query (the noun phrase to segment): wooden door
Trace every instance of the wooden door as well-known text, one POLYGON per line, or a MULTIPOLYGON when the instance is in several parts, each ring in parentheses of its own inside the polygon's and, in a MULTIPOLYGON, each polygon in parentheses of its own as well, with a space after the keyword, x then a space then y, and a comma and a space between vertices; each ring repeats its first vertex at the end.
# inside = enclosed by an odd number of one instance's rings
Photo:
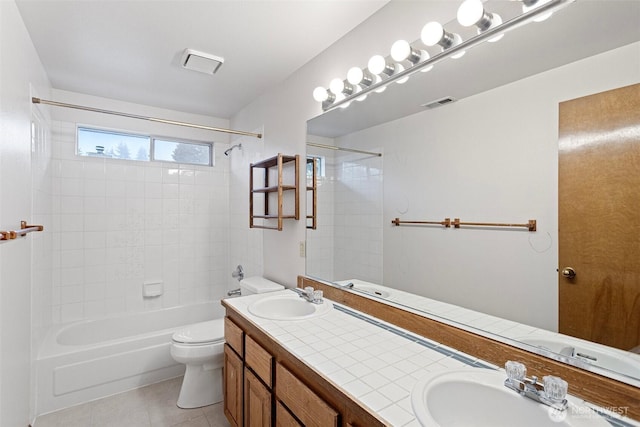
POLYGON ((243 427, 243 362, 240 358, 228 344, 225 344, 224 349, 224 413, 231 426, 236 427, 243 427))
POLYGON ((559 332, 591 341, 627 350, 640 346, 640 84, 621 88, 561 103, 559 115, 559 332), (575 278, 563 277, 563 271, 570 267, 575 271, 575 278))

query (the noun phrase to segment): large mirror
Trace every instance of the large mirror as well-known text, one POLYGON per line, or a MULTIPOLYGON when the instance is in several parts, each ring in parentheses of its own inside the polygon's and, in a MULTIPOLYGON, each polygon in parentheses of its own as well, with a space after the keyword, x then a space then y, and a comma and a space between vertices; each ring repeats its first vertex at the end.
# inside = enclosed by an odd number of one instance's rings
MULTIPOLYGON (((631 340, 622 345, 607 341, 611 331, 594 333, 590 336, 572 330, 563 308, 562 286, 579 288, 583 276, 569 277, 568 265, 560 265, 564 247, 559 212, 563 205, 585 207, 581 212, 590 212, 592 190, 572 194, 559 203, 559 190, 564 178, 559 172, 559 128, 562 134, 560 115, 566 101, 640 83, 640 1, 577 1, 545 21, 511 31, 500 43, 479 45, 461 59, 442 62, 429 72, 416 74, 404 85, 392 84, 384 93, 371 95, 364 101, 329 111, 309 121, 307 156, 318 157, 317 229, 307 231, 307 275, 334 283, 348 290, 381 299, 454 322, 546 356, 554 358, 640 387, 640 325, 635 314, 640 312, 638 229, 627 250, 626 276, 632 283, 618 306, 610 294, 618 283, 606 283, 607 291, 588 306, 579 301, 570 303, 580 309, 576 323, 607 324, 609 317, 622 317, 622 327, 631 340), (446 226, 445 218, 467 222, 525 225, 535 219, 537 228, 490 226, 446 226), (456 100, 435 108, 424 108, 425 103, 447 97, 456 100), (435 224, 391 223, 396 217, 401 221, 427 221, 435 224), (327 145, 348 150, 326 150, 327 145)), ((635 124, 626 124, 625 132, 640 139, 640 115, 637 111, 635 124)), ((571 130, 593 139, 594 130, 571 130)), ((585 122, 592 122, 600 115, 592 111, 585 122)), ((587 255, 592 264, 599 264, 595 253, 587 255)), ((637 89, 622 96, 640 97, 637 89)))

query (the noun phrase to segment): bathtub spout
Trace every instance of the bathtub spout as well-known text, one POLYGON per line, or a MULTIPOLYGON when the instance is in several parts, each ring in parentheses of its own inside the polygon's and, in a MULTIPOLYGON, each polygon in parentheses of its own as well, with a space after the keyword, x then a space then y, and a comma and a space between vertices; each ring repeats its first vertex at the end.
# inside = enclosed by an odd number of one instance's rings
POLYGON ((231 297, 232 296, 240 296, 241 294, 241 289, 239 288, 237 289, 231 290, 227 292, 227 295, 231 297))

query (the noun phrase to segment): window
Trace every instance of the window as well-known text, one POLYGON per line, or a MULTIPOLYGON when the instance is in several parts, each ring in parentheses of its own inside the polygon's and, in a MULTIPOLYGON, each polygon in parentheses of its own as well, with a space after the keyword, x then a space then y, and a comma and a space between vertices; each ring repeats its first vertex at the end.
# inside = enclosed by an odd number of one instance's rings
MULTIPOLYGON (((316 161, 316 172, 318 178, 325 176, 325 157, 319 156, 308 156, 309 159, 312 158, 316 161)), ((306 173, 307 179, 311 179, 313 172, 313 163, 306 163, 306 173)))
POLYGON ((101 157, 139 161, 160 161, 210 166, 213 165, 213 143, 178 140, 166 138, 158 138, 153 136, 128 133, 85 127, 78 127, 77 134, 77 153, 82 156, 101 157))
POLYGON ((154 160, 202 165, 211 165, 211 144, 179 141, 174 141, 163 139, 154 139, 154 160))

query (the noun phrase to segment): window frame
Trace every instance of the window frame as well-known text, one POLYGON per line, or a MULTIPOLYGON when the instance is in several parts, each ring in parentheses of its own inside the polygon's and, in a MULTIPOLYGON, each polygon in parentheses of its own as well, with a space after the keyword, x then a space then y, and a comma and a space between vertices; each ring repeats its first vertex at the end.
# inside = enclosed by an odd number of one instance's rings
POLYGON ((112 128, 81 124, 76 124, 75 143, 76 156, 82 157, 107 159, 128 161, 148 163, 155 162, 171 164, 185 164, 195 166, 211 167, 215 166, 215 154, 214 149, 215 145, 215 141, 206 141, 157 135, 157 134, 138 132, 112 128), (125 159, 121 158, 93 156, 85 154, 80 154, 79 137, 79 133, 80 129, 97 132, 127 136, 148 138, 149 142, 149 156, 148 160, 141 160, 130 158, 125 159), (156 140, 172 143, 194 145, 199 145, 209 147, 209 155, 208 164, 165 160, 160 160, 155 158, 155 144, 156 140))

